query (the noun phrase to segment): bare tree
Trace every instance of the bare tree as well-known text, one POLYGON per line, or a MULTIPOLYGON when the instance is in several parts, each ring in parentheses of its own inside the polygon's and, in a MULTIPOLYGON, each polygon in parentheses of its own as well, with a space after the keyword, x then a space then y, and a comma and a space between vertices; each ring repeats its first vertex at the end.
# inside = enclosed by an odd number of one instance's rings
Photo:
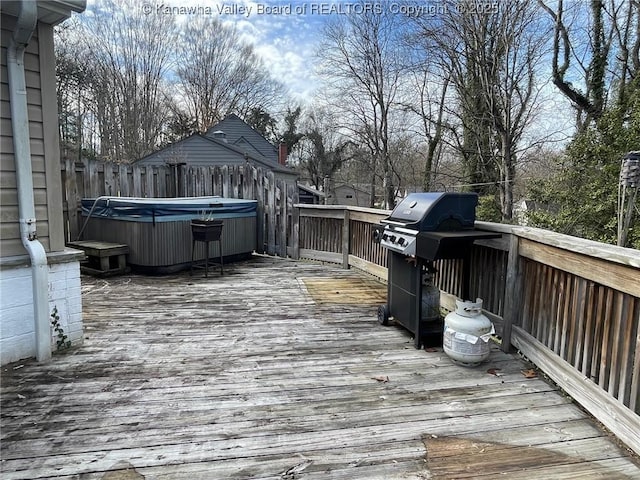
POLYGON ((330 180, 328 184, 333 185, 333 177, 340 167, 350 158, 354 144, 338 132, 337 123, 331 112, 323 108, 317 108, 309 113, 306 123, 303 127, 305 132, 303 136, 299 141, 301 152, 300 168, 304 177, 308 179, 315 188, 322 189, 326 179, 330 180))
POLYGON ((435 186, 434 180, 442 150, 442 141, 447 129, 446 110, 446 104, 450 81, 448 77, 441 79, 431 71, 432 68, 426 60, 411 67, 412 73, 409 81, 410 85, 407 99, 401 102, 404 109, 412 113, 417 117, 419 126, 416 130, 418 136, 424 138, 426 145, 424 168, 422 173, 421 186, 424 191, 431 191, 435 186))
POLYGON ((422 140, 422 144, 418 150, 424 159, 424 168, 421 181, 412 185, 416 186, 420 185, 424 191, 430 191, 435 188, 435 179, 443 152, 443 140, 452 127, 448 123, 447 104, 452 101, 450 72, 446 68, 442 68, 440 56, 436 54, 437 48, 431 38, 423 32, 434 29, 436 20, 427 16, 418 15, 404 20, 405 32, 402 39, 405 53, 403 57, 406 72, 399 102, 406 113, 414 119, 408 127, 407 133, 422 140))
POLYGON ((73 158, 79 159, 83 153, 84 133, 84 122, 88 109, 86 101, 90 94, 88 89, 92 76, 92 71, 84 60, 85 54, 77 42, 72 40, 78 28, 77 24, 70 20, 55 28, 56 79, 60 144, 62 158, 67 159, 73 158))
MULTIPOLYGON (((475 14, 466 22, 462 12, 465 8, 448 10, 444 15, 436 17, 419 17, 414 20, 419 25, 414 48, 420 53, 414 54, 425 63, 423 69, 431 79, 437 77, 439 83, 446 86, 438 100, 432 94, 425 96, 427 106, 424 113, 431 117, 424 122, 428 141, 432 148, 436 147, 439 141, 445 140, 457 153, 462 164, 461 168, 451 169, 451 159, 448 160, 447 171, 455 173, 446 176, 458 184, 471 184, 474 191, 483 194, 492 194, 498 177, 492 155, 492 134, 488 108, 479 93, 482 87, 480 79, 482 63, 475 53, 470 24, 473 20, 480 21, 486 16, 475 14), (438 113, 439 121, 434 122, 434 114, 428 115, 435 109, 438 113)), ((492 49, 493 38, 487 38, 487 48, 492 49)), ((429 87, 435 82, 429 81, 429 87)))
POLYGON ((640 70, 640 3, 636 0, 625 1, 615 0, 591 0, 588 4, 584 2, 571 2, 567 5, 563 0, 559 0, 553 5, 545 0, 537 0, 540 7, 548 13, 554 24, 553 43, 552 75, 554 83, 561 93, 569 99, 576 110, 576 123, 579 130, 583 130, 601 117, 608 102, 608 93, 613 87, 618 91, 617 102, 625 103, 627 88, 640 70))
POLYGON ((458 100, 458 115, 462 128, 459 149, 465 162, 470 183, 489 187, 481 190, 488 194, 496 184, 503 221, 511 221, 513 213, 513 185, 515 180, 517 156, 524 133, 534 118, 540 84, 536 76, 545 52, 545 28, 539 21, 536 5, 531 2, 500 2, 495 9, 480 14, 476 12, 450 12, 435 28, 425 31, 425 35, 439 54, 443 70, 455 87, 458 100))
POLYGON ((219 121, 228 113, 233 112, 244 118, 256 109, 268 111, 280 97, 281 86, 271 77, 260 58, 255 53, 252 45, 242 40, 235 28, 226 25, 214 17, 202 16, 187 24, 181 37, 181 47, 182 57, 177 66, 178 88, 181 92, 184 111, 194 120, 198 130, 203 132, 219 121))
POLYGON ((163 87, 175 47, 176 29, 171 15, 145 15, 138 3, 132 0, 120 1, 105 0, 95 6, 92 14, 81 17, 82 27, 81 37, 89 54, 88 61, 93 71, 91 87, 94 114, 97 118, 100 130, 100 154, 104 158, 120 162, 131 162, 154 150, 161 141, 168 111, 166 91, 163 87))
MULTIPOLYGON (((490 115, 491 126, 497 137, 497 151, 494 155, 499 172, 499 182, 500 204, 503 220, 511 221, 513 214, 513 185, 515 181, 517 154, 518 145, 525 130, 533 118, 535 110, 539 85, 536 81, 536 72, 541 64, 545 51, 545 30, 537 20, 536 7, 527 2, 505 2, 495 16, 489 16, 490 22, 486 27, 490 34, 498 37, 494 52, 483 47, 473 49, 483 67, 480 71, 481 94, 490 115)), ((473 43, 477 48, 486 37, 481 32, 481 36, 476 36, 473 43)), ((484 26, 476 25, 475 32, 484 30, 484 26)))
MULTIPOLYGON (((345 119, 343 125, 357 141, 370 150, 375 165, 381 165, 385 194, 385 207, 392 208, 395 204, 395 190, 393 184, 390 150, 391 133, 390 118, 399 85, 400 71, 400 46, 395 25, 395 17, 382 8, 378 13, 369 8, 360 13, 343 15, 330 20, 324 31, 319 56, 322 65, 321 72, 328 84, 328 96, 336 108, 342 112, 345 119)), ((375 184, 376 168, 372 168, 372 190, 375 184)))

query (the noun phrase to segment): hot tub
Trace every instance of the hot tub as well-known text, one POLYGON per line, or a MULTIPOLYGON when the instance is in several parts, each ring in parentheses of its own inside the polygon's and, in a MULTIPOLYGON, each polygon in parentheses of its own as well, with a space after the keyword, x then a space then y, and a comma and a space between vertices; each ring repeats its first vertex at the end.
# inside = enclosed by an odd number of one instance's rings
MULTIPOLYGON (((223 220, 222 241, 222 252, 225 262, 248 258, 257 247, 257 201, 209 196, 205 197, 160 198, 106 197, 82 200, 82 216, 86 224, 82 235, 83 239, 126 244, 129 248, 128 264, 135 269, 152 273, 170 273, 189 268, 191 260, 192 238, 190 221, 204 217, 223 220)), ((196 242, 194 258, 201 261, 205 256, 205 243, 196 242)), ((217 258, 219 254, 218 242, 211 242, 210 247, 210 258, 217 258)))

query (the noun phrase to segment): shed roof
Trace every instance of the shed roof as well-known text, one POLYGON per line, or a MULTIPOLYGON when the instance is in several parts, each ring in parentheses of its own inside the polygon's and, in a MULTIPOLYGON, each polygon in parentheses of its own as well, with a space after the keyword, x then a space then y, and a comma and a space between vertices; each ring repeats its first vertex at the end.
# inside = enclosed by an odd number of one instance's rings
POLYGON ((298 183, 297 185, 299 189, 303 190, 310 194, 320 197, 324 197, 325 193, 310 186, 298 183))

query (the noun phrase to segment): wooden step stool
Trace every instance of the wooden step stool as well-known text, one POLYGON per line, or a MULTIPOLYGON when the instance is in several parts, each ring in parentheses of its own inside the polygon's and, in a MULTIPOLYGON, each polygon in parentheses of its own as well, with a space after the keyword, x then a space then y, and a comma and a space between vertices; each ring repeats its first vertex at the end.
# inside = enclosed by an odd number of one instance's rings
POLYGON ((104 276, 124 274, 129 271, 126 264, 126 256, 129 252, 129 248, 127 244, 122 244, 99 241, 88 240, 86 241, 77 241, 68 243, 68 246, 79 249, 84 251, 87 258, 86 262, 81 265, 81 272, 98 276, 104 276))

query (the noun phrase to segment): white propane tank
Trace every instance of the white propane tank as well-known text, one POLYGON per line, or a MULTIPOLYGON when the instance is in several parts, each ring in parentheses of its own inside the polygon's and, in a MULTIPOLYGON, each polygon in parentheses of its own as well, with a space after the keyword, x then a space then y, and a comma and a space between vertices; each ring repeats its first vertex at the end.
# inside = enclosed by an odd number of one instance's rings
POLYGON ((482 299, 477 298, 476 302, 456 300, 456 310, 448 314, 445 318, 443 338, 443 348, 446 354, 455 362, 465 366, 476 366, 488 358, 490 354, 490 347, 489 343, 490 337, 495 331, 492 322, 482 314, 482 299))

